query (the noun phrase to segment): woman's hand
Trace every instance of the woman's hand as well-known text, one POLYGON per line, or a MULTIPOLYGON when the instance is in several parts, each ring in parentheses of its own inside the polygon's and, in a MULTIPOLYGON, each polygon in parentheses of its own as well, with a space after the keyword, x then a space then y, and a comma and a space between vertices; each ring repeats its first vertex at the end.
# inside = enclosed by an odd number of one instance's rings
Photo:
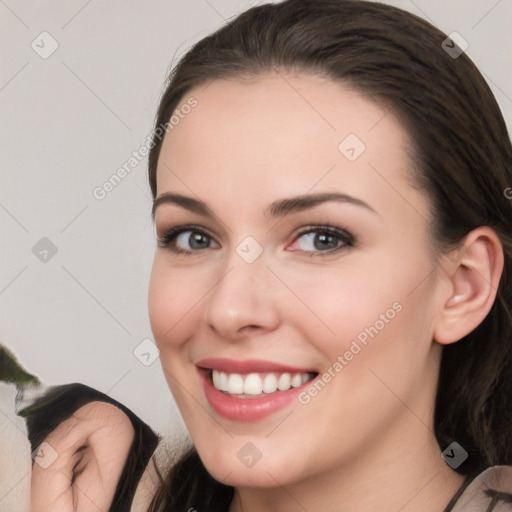
POLYGON ((118 482, 127 459, 134 436, 134 429, 127 415, 114 405, 96 400, 82 407, 49 434, 40 448, 46 449, 46 453, 39 452, 33 465, 31 491, 31 512, 107 512, 112 502, 118 482))

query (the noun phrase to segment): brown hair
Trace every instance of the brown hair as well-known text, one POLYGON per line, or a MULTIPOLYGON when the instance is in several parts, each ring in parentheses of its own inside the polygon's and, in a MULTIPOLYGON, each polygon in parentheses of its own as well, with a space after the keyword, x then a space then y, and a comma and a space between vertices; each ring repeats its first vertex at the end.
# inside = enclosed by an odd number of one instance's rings
MULTIPOLYGON (((512 147, 504 120, 493 94, 477 68, 465 53, 455 58, 441 46, 447 36, 425 20, 392 6, 362 0, 287 0, 276 4, 264 4, 249 9, 194 45, 173 69, 157 113, 155 129, 168 121, 179 104, 192 89, 211 80, 232 77, 252 77, 277 70, 292 70, 313 72, 350 86, 393 106, 393 110, 410 133, 414 145, 411 154, 416 164, 415 181, 431 200, 433 237, 439 249, 449 249, 460 243, 470 230, 483 225, 493 228, 501 240, 505 255, 505 265, 493 307, 483 322, 462 340, 443 348, 434 420, 435 434, 442 450, 455 440, 469 453, 469 458, 456 470, 464 475, 494 465, 512 463, 512 323, 511 318, 512 274, 512 205, 503 192, 512 185, 512 147)), ((152 504, 152 510, 184 511, 191 507, 201 510, 227 510, 233 495, 233 488, 215 481, 205 470, 193 447, 171 470, 152 504)), ((157 195, 156 176, 161 139, 155 131, 149 157, 149 181, 153 197, 157 195)))

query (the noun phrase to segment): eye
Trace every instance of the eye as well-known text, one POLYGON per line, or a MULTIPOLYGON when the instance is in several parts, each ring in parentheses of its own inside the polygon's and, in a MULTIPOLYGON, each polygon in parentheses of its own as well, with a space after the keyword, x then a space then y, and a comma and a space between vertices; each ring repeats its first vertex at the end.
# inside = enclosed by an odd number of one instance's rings
POLYGON ((211 248, 210 243, 212 242, 216 245, 213 247, 219 247, 213 239, 213 238, 200 228, 196 226, 179 226, 169 229, 157 238, 159 247, 167 248, 168 249, 175 253, 182 254, 191 254, 200 250, 211 248))
MULTIPOLYGON (((301 251, 311 256, 319 256, 332 253, 347 247, 353 246, 355 242, 355 238, 346 229, 342 229, 331 225, 318 226, 310 227, 300 232, 297 236, 294 243, 299 248, 292 248, 292 251, 301 251)), ((206 249, 220 247, 211 236, 198 226, 189 226, 177 226, 165 231, 162 235, 158 237, 158 246, 169 250, 177 254, 191 255, 195 252, 206 249)))
MULTIPOLYGON (((302 251, 309 254, 309 256, 320 256, 327 253, 330 254, 344 248, 353 246, 355 242, 355 238, 347 230, 329 225, 324 225, 309 228, 298 234, 294 243, 298 245, 298 250, 302 251)), ((291 249, 294 251, 297 249, 291 249)))

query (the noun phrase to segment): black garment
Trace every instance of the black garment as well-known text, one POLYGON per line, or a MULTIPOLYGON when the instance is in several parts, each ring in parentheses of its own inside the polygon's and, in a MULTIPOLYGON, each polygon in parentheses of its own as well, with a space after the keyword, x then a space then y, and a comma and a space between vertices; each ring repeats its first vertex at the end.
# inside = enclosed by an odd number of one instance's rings
POLYGON ((118 483, 111 507, 108 512, 129 512, 137 486, 153 453, 158 445, 159 439, 149 426, 142 421, 129 409, 107 395, 82 384, 76 383, 49 388, 48 392, 38 399, 31 405, 21 410, 18 415, 26 418, 29 439, 32 451, 36 450, 48 435, 77 410, 88 403, 94 401, 104 401, 117 407, 127 415, 131 422, 135 432, 134 439, 124 468, 118 483))

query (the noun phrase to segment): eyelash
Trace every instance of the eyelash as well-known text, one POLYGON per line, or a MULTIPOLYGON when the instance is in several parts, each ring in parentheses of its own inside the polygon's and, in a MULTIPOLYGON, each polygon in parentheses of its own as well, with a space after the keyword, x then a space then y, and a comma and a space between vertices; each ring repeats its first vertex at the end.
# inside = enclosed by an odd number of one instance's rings
MULTIPOLYGON (((338 227, 328 223, 308 227, 298 233, 293 242, 297 241, 302 236, 314 232, 336 236, 342 243, 338 247, 324 251, 301 251, 311 257, 322 256, 328 254, 332 254, 348 247, 353 247, 356 242, 355 237, 346 229, 338 227)), ((162 235, 157 237, 158 247, 166 248, 176 254, 191 255, 203 249, 191 250, 187 250, 170 246, 181 233, 188 231, 195 233, 199 233, 208 238, 212 239, 214 238, 198 226, 194 225, 185 225, 171 228, 163 233, 162 235)))

